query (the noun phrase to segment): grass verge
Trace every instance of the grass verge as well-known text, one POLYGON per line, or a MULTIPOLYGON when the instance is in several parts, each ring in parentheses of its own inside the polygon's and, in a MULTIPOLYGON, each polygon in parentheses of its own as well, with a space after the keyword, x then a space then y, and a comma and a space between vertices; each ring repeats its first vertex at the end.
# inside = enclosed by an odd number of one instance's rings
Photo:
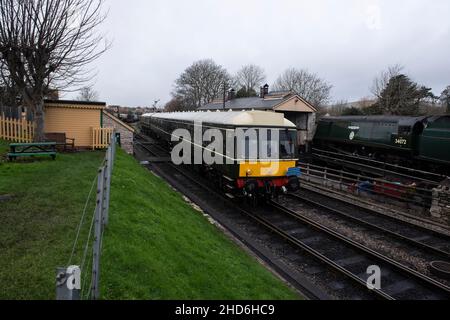
POLYGON ((299 299, 298 295, 237 246, 214 226, 199 212, 195 210, 163 181, 138 164, 135 159, 120 151, 117 156, 112 184, 110 224, 104 238, 102 261, 101 290, 103 299, 299 299))
MULTIPOLYGON (((55 299, 55 273, 56 267, 66 265, 70 255, 76 231, 90 187, 104 156, 104 152, 85 152, 74 154, 58 154, 57 160, 53 161, 48 157, 40 158, 33 161, 25 160, 12 163, 0 161, 0 197, 7 195, 8 200, 0 200, 0 299, 55 299)), ((3 158, 8 149, 8 143, 0 140, 0 158, 3 158)), ((81 249, 76 252, 74 263, 80 263, 81 249)), ((91 213, 94 203, 92 200, 88 205, 91 213)))
MULTIPOLYGON (((118 150, 116 165, 113 178, 110 223, 105 234, 101 264, 101 291, 103 299, 299 299, 298 295, 279 280, 209 223, 205 217, 190 206, 163 181, 140 166, 133 158, 118 150)), ((0 161, 0 284, 0 299, 55 299, 55 269, 68 263, 77 227, 91 187, 104 156, 104 152, 86 152, 73 154, 59 154, 56 161, 45 158, 29 161, 25 160, 12 163, 0 161)), ((88 204, 86 217, 72 263, 80 264, 94 206, 94 196, 88 204)), ((3 159, 8 149, 8 143, 0 140, 0 159, 3 159)))

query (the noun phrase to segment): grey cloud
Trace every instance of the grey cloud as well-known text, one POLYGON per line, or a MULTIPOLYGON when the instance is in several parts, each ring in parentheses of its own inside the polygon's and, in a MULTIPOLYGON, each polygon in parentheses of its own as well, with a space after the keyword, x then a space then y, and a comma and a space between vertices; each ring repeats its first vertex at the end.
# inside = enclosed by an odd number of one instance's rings
POLYGON ((201 1, 165 0, 132 0, 128 1, 108 0, 110 15, 102 28, 113 41, 113 48, 95 63, 98 74, 95 86, 107 103, 135 106, 140 105, 151 105, 154 100, 160 99, 164 102, 169 100, 173 82, 184 69, 196 60, 210 57, 233 73, 243 64, 256 63, 265 69, 270 83, 274 82, 277 76, 288 67, 306 68, 317 73, 335 86, 332 93, 335 99, 346 99, 350 100, 369 95, 369 88, 375 75, 387 66, 396 63, 403 64, 414 80, 432 87, 435 93, 440 93, 444 87, 450 83, 450 21, 448 17, 450 6, 449 0, 400 0, 396 1, 378 0, 309 1, 287 0, 270 1, 258 0, 201 1))

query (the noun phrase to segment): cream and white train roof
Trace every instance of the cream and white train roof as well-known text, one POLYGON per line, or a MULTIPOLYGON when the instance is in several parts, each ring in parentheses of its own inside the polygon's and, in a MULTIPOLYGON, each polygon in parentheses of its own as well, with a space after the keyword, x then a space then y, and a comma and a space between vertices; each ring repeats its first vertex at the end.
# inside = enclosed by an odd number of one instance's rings
POLYGON ((153 113, 145 114, 141 117, 149 118, 180 121, 199 122, 220 125, 231 126, 256 127, 260 126, 265 127, 286 127, 294 129, 297 127, 292 122, 284 118, 284 114, 280 113, 259 111, 242 111, 238 112, 232 111, 221 111, 213 112, 207 111, 209 112, 186 112, 164 113, 153 113))

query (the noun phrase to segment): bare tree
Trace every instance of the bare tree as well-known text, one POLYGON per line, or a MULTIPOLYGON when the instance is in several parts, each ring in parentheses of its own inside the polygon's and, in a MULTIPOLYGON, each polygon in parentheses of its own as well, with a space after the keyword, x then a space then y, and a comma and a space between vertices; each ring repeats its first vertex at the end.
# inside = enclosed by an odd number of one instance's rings
POLYGON ((186 69, 180 77, 175 81, 175 91, 173 92, 173 96, 178 99, 182 100, 186 109, 197 109, 203 105, 212 102, 215 98, 222 97, 224 90, 228 90, 231 82, 231 78, 226 70, 222 66, 218 65, 211 59, 201 60, 196 62, 186 69))
POLYGON ((266 76, 264 71, 261 67, 251 64, 242 67, 237 73, 234 79, 235 85, 238 86, 237 90, 244 89, 247 93, 252 92, 257 92, 262 83, 266 80, 266 76))
POLYGON ((98 101, 99 97, 99 96, 98 92, 94 90, 91 86, 86 86, 82 88, 81 89, 77 98, 77 100, 82 101, 98 101))
POLYGON ((19 92, 17 88, 11 80, 12 79, 4 79, 0 76, 0 107, 4 106, 13 107, 18 107, 18 102, 19 92))
POLYGON ((175 98, 172 99, 165 105, 164 110, 166 112, 171 112, 182 111, 186 109, 181 99, 175 97, 175 98))
POLYGON ((35 121, 35 132, 34 139, 38 141, 44 139, 44 96, 53 88, 60 90, 72 88, 92 79, 91 69, 86 71, 85 67, 100 56, 109 46, 103 36, 94 32, 107 16, 102 11, 103 0, 0 0, 0 76, 4 79, 10 79, 21 92, 23 103, 31 108, 35 121))
POLYGON ((317 107, 321 107, 330 101, 332 86, 315 74, 303 69, 299 70, 294 68, 290 68, 281 75, 279 77, 275 83, 275 90, 281 90, 292 91, 298 94, 317 107))
POLYGON ((403 72, 404 68, 402 65, 398 64, 390 66, 385 70, 383 71, 374 79, 371 89, 372 94, 377 98, 380 99, 383 92, 392 78, 398 76, 403 72))

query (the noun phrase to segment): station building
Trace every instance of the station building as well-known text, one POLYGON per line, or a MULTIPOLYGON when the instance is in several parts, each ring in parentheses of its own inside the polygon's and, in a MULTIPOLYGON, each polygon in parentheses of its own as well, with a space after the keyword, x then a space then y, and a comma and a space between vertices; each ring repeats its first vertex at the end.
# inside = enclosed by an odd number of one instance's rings
POLYGON ((261 88, 260 95, 256 97, 242 98, 235 98, 235 90, 229 91, 224 102, 224 99, 216 100, 198 109, 202 111, 223 111, 245 111, 253 110, 262 111, 283 113, 285 117, 296 125, 298 130, 298 143, 301 151, 308 151, 309 146, 313 139, 316 123, 316 115, 317 109, 311 104, 297 94, 292 92, 269 92, 269 86, 266 85, 261 88))
POLYGON ((130 126, 106 111, 106 103, 102 102, 72 101, 64 100, 45 100, 45 132, 65 133, 67 137, 75 139, 75 147, 82 149, 101 148, 105 147, 103 142, 95 140, 104 140, 104 137, 114 131, 119 140, 118 142, 127 153, 133 154, 133 145, 134 129, 130 126))

